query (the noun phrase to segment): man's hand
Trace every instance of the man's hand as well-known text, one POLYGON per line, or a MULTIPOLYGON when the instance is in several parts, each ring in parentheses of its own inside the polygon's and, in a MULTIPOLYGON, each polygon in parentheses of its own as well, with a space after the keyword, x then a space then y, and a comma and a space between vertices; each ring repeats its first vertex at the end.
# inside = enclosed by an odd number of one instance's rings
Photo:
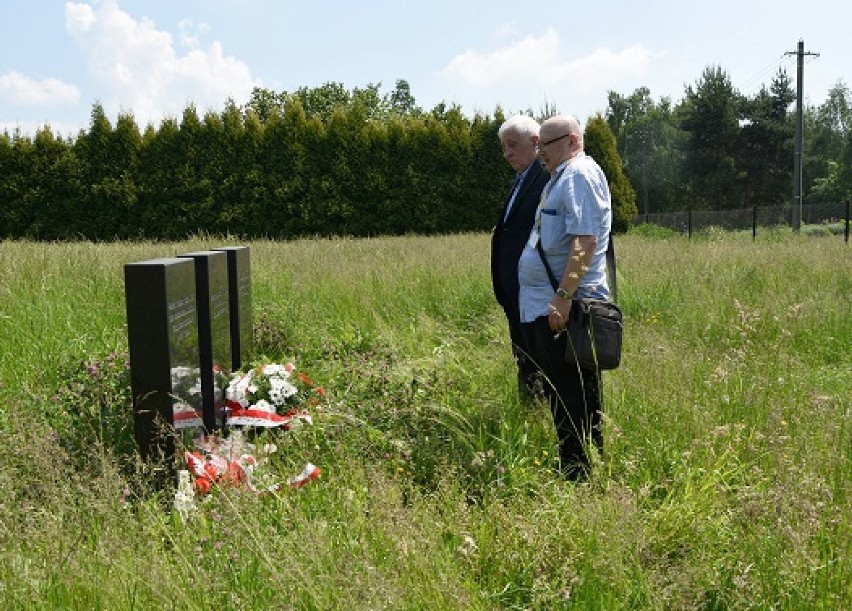
POLYGON ((558 296, 554 296, 549 303, 548 307, 549 311, 548 320, 551 330, 558 334, 564 330, 567 325, 572 301, 558 296))

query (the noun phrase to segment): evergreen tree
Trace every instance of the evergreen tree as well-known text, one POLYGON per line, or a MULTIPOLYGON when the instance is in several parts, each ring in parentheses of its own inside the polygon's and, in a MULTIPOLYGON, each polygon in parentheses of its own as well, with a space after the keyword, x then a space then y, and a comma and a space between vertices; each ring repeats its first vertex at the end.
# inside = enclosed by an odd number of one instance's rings
POLYGON ((142 140, 137 123, 131 113, 120 113, 115 126, 108 138, 108 154, 113 162, 110 176, 105 177, 100 187, 105 197, 112 201, 113 223, 104 229, 102 237, 107 239, 136 237, 139 233, 138 186, 139 157, 141 152, 142 140))
POLYGON ((172 118, 165 118, 157 130, 150 125, 143 136, 143 146, 140 158, 139 203, 140 233, 147 238, 172 239, 180 239, 186 237, 191 231, 184 220, 183 197, 181 181, 183 166, 179 127, 176 120, 172 118))
POLYGON ((584 132, 584 149, 600 166, 607 178, 612 198, 613 226, 613 231, 622 232, 627 230, 633 223, 638 213, 636 206, 636 195, 634 190, 622 169, 622 164, 617 150, 615 137, 606 121, 600 114, 589 120, 584 132))
POLYGON ((112 132, 112 126, 101 104, 96 102, 92 108, 89 130, 78 137, 73 148, 80 163, 80 178, 84 192, 78 215, 90 219, 84 235, 90 239, 107 239, 117 237, 108 234, 109 230, 115 227, 114 210, 115 201, 112 180, 121 170, 119 163, 111 158, 109 152, 109 144, 112 132))
POLYGON ((78 166, 70 146, 55 135, 47 125, 37 131, 33 141, 20 149, 25 156, 25 181, 21 201, 25 220, 24 235, 43 240, 67 239, 80 237, 79 230, 88 225, 98 224, 99 219, 88 216, 78 207, 83 195, 78 175, 78 166))
POLYGON ((15 187, 13 183, 11 138, 8 133, 4 131, 0 136, 0 202, 6 202, 6 205, 0 205, 0 239, 8 238, 12 236, 11 219, 13 206, 12 202, 16 199, 15 187))
POLYGON ((705 69, 701 77, 694 86, 687 86, 684 99, 678 110, 680 126, 689 134, 685 158, 685 168, 692 207, 698 209, 723 209, 740 207, 743 203, 738 169, 736 147, 742 103, 742 98, 732 85, 729 76, 722 68, 712 66, 705 69))
POLYGON ((487 115, 476 114, 470 126, 470 161, 463 169, 463 183, 462 200, 471 203, 469 217, 469 230, 480 230, 493 227, 505 201, 506 192, 514 176, 510 166, 505 161, 498 136, 499 127, 506 120, 499 107, 492 118, 487 115))
MULTIPOLYGON (((289 99, 285 106, 285 114, 275 133, 270 133, 268 137, 270 147, 274 147, 277 155, 276 167, 281 175, 281 181, 273 188, 274 200, 282 222, 282 236, 287 237, 303 235, 307 233, 304 214, 308 189, 311 182, 311 165, 308 148, 309 121, 302 105, 297 99, 289 99)), ((314 129, 319 131, 320 127, 317 120, 312 120, 314 129)))
POLYGON ((420 108, 416 106, 415 99, 411 92, 409 83, 404 79, 398 79, 394 90, 386 97, 385 102, 389 107, 391 112, 399 115, 418 114, 422 112, 420 108))
POLYGON ((250 235, 265 236, 273 235, 277 231, 278 221, 277 211, 269 209, 269 199, 265 180, 260 169, 259 155, 263 148, 264 138, 264 128, 257 115, 249 111, 244 118, 238 107, 231 100, 221 113, 222 129, 221 137, 222 155, 225 163, 220 188, 222 208, 237 207, 247 212, 236 217, 228 217, 229 221, 239 221, 231 227, 239 234, 246 232, 250 235))
POLYGON ((780 205, 789 201, 792 185, 791 175, 794 125, 788 110, 795 98, 790 79, 782 69, 775 76, 769 89, 764 86, 756 95, 743 103, 744 120, 737 142, 737 170, 742 179, 742 190, 745 205, 780 205))
POLYGON ((24 149, 21 144, 22 138, 19 132, 12 136, 5 132, 0 137, 0 239, 21 237, 25 235, 26 217, 28 213, 25 208, 23 199, 27 186, 26 174, 28 173, 28 165, 24 149))

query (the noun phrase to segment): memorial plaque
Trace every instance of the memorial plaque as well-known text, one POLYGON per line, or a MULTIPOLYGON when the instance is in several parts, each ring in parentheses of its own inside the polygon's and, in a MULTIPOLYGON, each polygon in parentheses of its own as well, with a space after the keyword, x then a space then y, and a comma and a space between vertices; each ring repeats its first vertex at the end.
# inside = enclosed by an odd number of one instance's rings
POLYGON ((170 425, 178 429, 200 429, 203 423, 200 380, 195 271, 191 260, 177 258, 162 258, 126 264, 124 269, 128 336, 134 416, 134 434, 143 459, 159 456, 175 456, 175 440, 163 426, 170 425))
POLYGON ((209 432, 222 427, 224 423, 224 391, 226 382, 231 370, 230 304, 228 278, 227 256, 225 252, 211 250, 182 254, 177 256, 194 260, 197 312, 199 360, 202 406, 204 426, 209 432))
POLYGON ((250 256, 249 247, 243 246, 217 248, 213 250, 225 252, 227 256, 229 291, 230 303, 230 329, 232 362, 231 367, 232 371, 237 371, 244 365, 252 347, 253 335, 252 308, 252 294, 250 256))

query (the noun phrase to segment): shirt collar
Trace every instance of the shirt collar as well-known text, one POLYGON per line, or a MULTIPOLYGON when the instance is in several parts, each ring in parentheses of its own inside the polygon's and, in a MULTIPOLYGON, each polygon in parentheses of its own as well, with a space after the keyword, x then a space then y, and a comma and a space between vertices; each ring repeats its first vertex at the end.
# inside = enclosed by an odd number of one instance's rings
POLYGON ((557 176, 562 173, 562 172, 572 161, 576 159, 585 157, 585 153, 581 150, 576 153, 572 156, 566 160, 560 163, 556 168, 554 175, 557 176))
POLYGON ((523 180, 531 168, 532 166, 536 161, 534 160, 527 168, 522 171, 518 172, 517 175, 518 180, 523 180))

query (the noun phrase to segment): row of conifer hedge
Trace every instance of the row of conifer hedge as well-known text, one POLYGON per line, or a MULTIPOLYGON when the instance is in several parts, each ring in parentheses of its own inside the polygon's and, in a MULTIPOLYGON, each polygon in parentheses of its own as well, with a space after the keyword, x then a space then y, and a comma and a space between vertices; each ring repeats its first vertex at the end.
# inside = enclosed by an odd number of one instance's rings
POLYGON ((456 108, 444 112, 369 118, 358 105, 338 108, 327 117, 309 116, 295 99, 280 112, 261 119, 230 104, 221 113, 209 112, 200 118, 194 106, 187 107, 180 120, 168 119, 141 132, 132 115, 122 114, 112 126, 99 105, 94 106, 89 129, 64 140, 47 127, 30 137, 7 133, 0 136, 0 237, 46 240, 180 239, 199 232, 247 237, 291 238, 316 235, 390 235, 408 233, 428 234, 490 230, 500 209, 513 173, 501 155, 497 131, 504 118, 499 110, 492 116, 466 117, 456 108))

